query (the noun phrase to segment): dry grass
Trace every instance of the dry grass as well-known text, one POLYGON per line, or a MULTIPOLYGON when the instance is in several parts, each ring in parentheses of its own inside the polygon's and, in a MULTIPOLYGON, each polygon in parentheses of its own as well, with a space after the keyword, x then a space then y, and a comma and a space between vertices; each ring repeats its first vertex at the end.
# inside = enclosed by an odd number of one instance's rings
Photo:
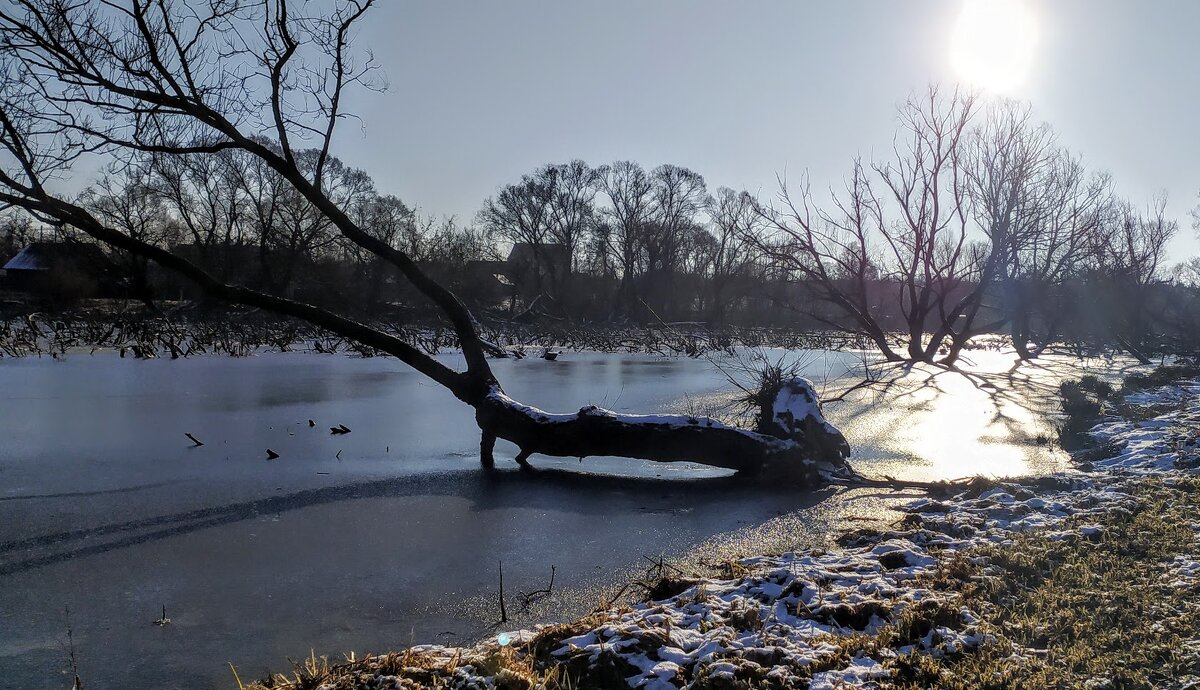
POLYGON ((1115 512, 1102 522, 1102 538, 1049 541, 1036 534, 1018 537, 1010 544, 982 549, 972 555, 985 557, 991 577, 968 579, 984 573, 982 567, 965 567, 960 574, 937 584, 961 590, 965 604, 981 614, 986 628, 997 640, 974 653, 940 661, 917 655, 897 659, 893 666, 898 675, 886 686, 911 690, 930 687, 973 689, 1008 688, 1156 688, 1165 682, 1200 673, 1200 655, 1185 653, 1185 643, 1200 639, 1200 603, 1196 587, 1173 587, 1164 577, 1165 565, 1178 555, 1195 557, 1200 551, 1193 519, 1200 507, 1200 481, 1192 479, 1173 485, 1157 480, 1139 485, 1140 508, 1131 514, 1115 512))
POLYGON ((313 655, 294 666, 291 674, 277 674, 246 686, 237 680, 238 690, 357 690, 379 686, 380 677, 395 679, 393 684, 382 686, 406 689, 453 687, 458 670, 469 670, 474 675, 491 676, 496 690, 530 690, 537 687, 570 688, 559 681, 560 672, 556 669, 540 672, 534 668, 533 658, 510 647, 493 647, 482 653, 469 654, 464 652, 448 656, 411 650, 356 658, 350 654, 341 662, 331 662, 326 658, 313 655))

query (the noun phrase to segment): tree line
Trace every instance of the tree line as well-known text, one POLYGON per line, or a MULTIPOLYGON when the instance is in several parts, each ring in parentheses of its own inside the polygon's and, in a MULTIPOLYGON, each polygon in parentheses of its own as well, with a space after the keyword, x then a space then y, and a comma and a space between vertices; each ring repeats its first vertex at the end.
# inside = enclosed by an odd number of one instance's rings
POLYGON ((868 337, 888 359, 955 362, 972 336, 1000 331, 1009 333, 1023 358, 1032 358, 1056 340, 1114 342, 1138 356, 1168 335, 1183 341, 1196 308, 1196 262, 1180 264, 1171 283, 1163 272, 1167 242, 1178 232, 1178 223, 1165 216, 1165 198, 1154 198, 1143 208, 1118 195, 1109 173, 1088 170, 1080 158, 1059 144, 1052 127, 1034 120, 1029 106, 1009 101, 983 103, 973 94, 934 87, 905 101, 897 111, 898 129, 892 155, 876 161, 855 160, 843 186, 818 199, 805 179, 795 185, 781 178, 775 198, 763 199, 722 186, 710 193, 700 173, 670 164, 648 171, 628 160, 593 168, 580 161, 541 168, 504 187, 486 203, 479 218, 490 237, 537 246, 565 246, 571 270, 545 263, 534 291, 557 302, 567 314, 587 311, 570 282, 577 276, 597 276, 611 283, 603 303, 620 316, 643 322, 650 318, 695 319, 724 324, 732 310, 756 323, 777 323, 782 313, 805 324, 851 331, 868 337))
MULTIPOLYGON (((1199 272, 1194 261, 1164 272, 1166 243, 1179 231, 1160 197, 1142 207, 1121 197, 1108 173, 1089 170, 1024 103, 982 101, 973 93, 932 87, 899 105, 893 150, 879 160, 854 160, 841 186, 816 195, 807 180, 780 180, 776 194, 765 198, 723 186, 711 189, 701 173, 672 163, 648 169, 631 160, 596 166, 580 160, 545 165, 499 188, 471 222, 423 216, 397 196, 379 190, 367 172, 343 163, 327 146, 300 149, 261 135, 249 135, 245 147, 123 147, 108 172, 77 198, 80 206, 126 237, 183 256, 219 281, 361 315, 430 311, 429 303, 393 262, 351 238, 288 174, 318 181, 323 202, 338 208, 375 243, 403 253, 477 312, 512 319, 645 324, 682 321, 836 329, 866 337, 887 359, 955 362, 970 339, 982 333, 1007 332, 1023 358, 1033 358, 1054 341, 1117 345, 1142 358, 1196 335, 1199 272), (289 171, 280 170, 271 157, 289 159, 289 171)), ((175 273, 158 271, 146 255, 107 246, 125 295, 151 301, 198 292, 175 273)), ((0 221, 0 251, 6 257, 45 232, 18 208, 0 221)), ((92 240, 61 221, 52 234, 58 238, 92 240)))

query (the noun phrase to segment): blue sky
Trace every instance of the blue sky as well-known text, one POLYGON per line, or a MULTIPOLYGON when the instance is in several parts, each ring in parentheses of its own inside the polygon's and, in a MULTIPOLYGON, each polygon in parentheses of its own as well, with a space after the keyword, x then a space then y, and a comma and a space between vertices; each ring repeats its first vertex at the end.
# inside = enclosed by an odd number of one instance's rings
MULTIPOLYGON (((809 172, 816 188, 839 183, 856 155, 881 158, 890 148, 898 101, 933 82, 952 84, 959 78, 949 60, 950 37, 964 0, 791 2, 684 0, 580 2, 384 1, 358 36, 359 45, 371 47, 391 83, 387 93, 356 94, 350 105, 364 120, 361 130, 351 123, 339 134, 338 154, 370 172, 383 190, 396 194, 426 213, 471 218, 494 189, 541 164, 579 157, 595 164, 630 158, 650 167, 668 161, 701 171, 712 187, 723 185, 771 194, 777 173, 809 172)), ((1199 3, 1192 0, 1155 0, 1152 4, 1103 0, 1027 0, 1038 33, 1029 75, 1008 95, 1031 102, 1038 117, 1052 123, 1064 143, 1094 168, 1111 171, 1122 193, 1140 203, 1162 189, 1170 195, 1169 211, 1182 225, 1171 259, 1200 253, 1189 215, 1200 189, 1200 72, 1199 3)))

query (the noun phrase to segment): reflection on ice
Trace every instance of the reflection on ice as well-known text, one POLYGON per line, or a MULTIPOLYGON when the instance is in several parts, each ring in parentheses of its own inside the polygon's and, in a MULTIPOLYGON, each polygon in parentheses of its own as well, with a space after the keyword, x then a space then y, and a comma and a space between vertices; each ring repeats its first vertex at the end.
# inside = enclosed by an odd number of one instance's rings
POLYGON ((832 404, 826 414, 844 430, 856 452, 857 466, 864 473, 930 481, 978 475, 1013 476, 1053 472, 1063 468, 1070 457, 1056 445, 1055 415, 1059 412, 1058 384, 1088 372, 1115 379, 1125 362, 1105 360, 1082 360, 1065 356, 1045 356, 1032 362, 1020 362, 1012 351, 969 351, 957 372, 933 365, 881 364, 873 365, 884 383, 851 394, 845 403, 832 404))

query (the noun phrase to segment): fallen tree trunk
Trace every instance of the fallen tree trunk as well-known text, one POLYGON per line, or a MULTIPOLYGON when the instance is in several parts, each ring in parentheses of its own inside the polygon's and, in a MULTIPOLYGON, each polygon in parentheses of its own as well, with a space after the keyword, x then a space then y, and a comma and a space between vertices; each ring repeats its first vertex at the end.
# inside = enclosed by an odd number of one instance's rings
MULTIPOLYGON (((739 428, 707 417, 683 415, 628 415, 588 405, 571 414, 551 413, 514 401, 497 386, 475 407, 477 422, 482 432, 481 460, 486 468, 494 465, 492 449, 497 438, 508 440, 521 449, 515 460, 526 469, 531 454, 565 457, 617 456, 662 462, 691 462, 729 469, 748 476, 813 485, 857 477, 845 462, 850 450, 841 433, 824 421, 816 407, 790 430, 776 427, 777 435, 739 428)), ((790 382, 811 391, 811 384, 800 378, 790 382)))

